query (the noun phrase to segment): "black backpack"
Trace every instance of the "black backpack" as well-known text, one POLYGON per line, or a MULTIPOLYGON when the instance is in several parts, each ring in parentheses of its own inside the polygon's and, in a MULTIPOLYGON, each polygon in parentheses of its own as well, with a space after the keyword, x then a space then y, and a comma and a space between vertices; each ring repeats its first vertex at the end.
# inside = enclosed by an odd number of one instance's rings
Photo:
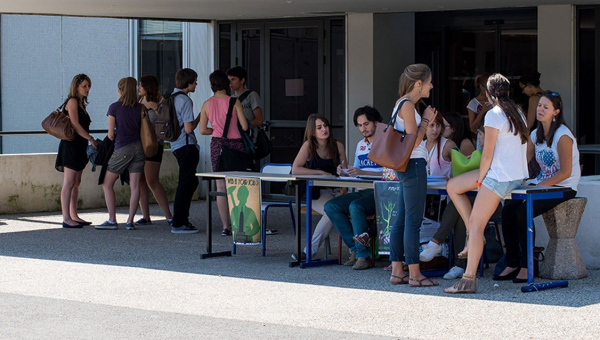
MULTIPOLYGON (((272 144, 270 139, 266 132, 266 128, 268 127, 268 122, 257 129, 258 131, 255 137, 254 146, 254 152, 255 160, 260 160, 266 157, 271 153, 272 149, 272 144)), ((238 97, 238 101, 243 102, 253 91, 247 91, 238 97)), ((250 128, 248 131, 252 130, 250 128)), ((239 131, 242 133, 242 130, 239 131)))
POLYGON ((155 130, 157 137, 165 141, 173 142, 179 138, 182 128, 179 123, 174 104, 174 99, 177 95, 186 94, 183 92, 177 92, 173 94, 166 94, 159 104, 156 113, 157 118, 154 124, 155 130))

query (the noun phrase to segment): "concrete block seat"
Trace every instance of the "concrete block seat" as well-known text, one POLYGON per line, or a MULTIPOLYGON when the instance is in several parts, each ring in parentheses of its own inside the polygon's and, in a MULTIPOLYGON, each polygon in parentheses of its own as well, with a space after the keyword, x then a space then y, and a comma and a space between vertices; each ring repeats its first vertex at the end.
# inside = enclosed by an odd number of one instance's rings
POLYGON ((587 277, 588 274, 575 238, 588 199, 584 197, 576 197, 560 204, 551 210, 543 214, 543 218, 550 238, 545 254, 545 260, 540 263, 540 277, 554 280, 577 279, 587 277))

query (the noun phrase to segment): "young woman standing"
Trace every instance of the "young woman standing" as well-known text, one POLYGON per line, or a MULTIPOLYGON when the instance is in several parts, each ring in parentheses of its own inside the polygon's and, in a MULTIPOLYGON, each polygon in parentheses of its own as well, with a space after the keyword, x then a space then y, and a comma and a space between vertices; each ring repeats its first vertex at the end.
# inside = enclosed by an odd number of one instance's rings
MULTIPOLYGON (((140 206, 142 213, 142 218, 136 221, 136 225, 147 225, 151 223, 149 208, 149 198, 148 187, 151 190, 157 202, 163 211, 169 225, 172 225, 172 217, 167 196, 165 191, 159 180, 160 169, 163 157, 164 149, 164 141, 158 138, 159 145, 157 154, 151 157, 146 157, 145 161, 144 170, 140 179, 140 206)), ((158 79, 152 75, 147 75, 140 78, 138 93, 140 97, 140 103, 146 107, 150 121, 154 124, 157 118, 156 113, 158 105, 162 98, 159 92, 159 88, 158 79)))
POLYGON ((92 223, 82 220, 78 215, 77 210, 77 206, 79 187, 83 170, 89 161, 86 152, 89 141, 94 148, 97 148, 97 143, 89 133, 89 128, 91 120, 86 110, 87 100, 91 86, 91 80, 86 74, 78 74, 72 80, 65 109, 68 114, 70 121, 76 133, 75 139, 71 141, 60 140, 55 166, 56 170, 64 173, 63 185, 61 191, 61 206, 63 218, 62 228, 81 228, 92 223))
POLYGON ((424 211, 427 184, 426 159, 428 154, 425 146, 421 143, 427 130, 429 123, 435 120, 438 111, 428 106, 425 111, 422 119, 414 106, 424 98, 428 98, 433 87, 430 67, 423 64, 415 64, 407 66, 399 80, 399 93, 400 97, 397 101, 393 112, 399 111, 394 128, 407 133, 417 135, 407 168, 405 172, 395 172, 400 185, 398 204, 398 216, 394 225, 390 226, 390 259, 392 263, 392 273, 390 279, 390 284, 408 284, 412 286, 435 286, 440 284, 427 278, 420 272, 419 261, 419 233, 424 211), (403 268, 404 263, 408 265, 409 273, 408 276, 403 268))
POLYGON ((543 91, 540 86, 540 79, 541 75, 538 71, 533 73, 524 75, 519 80, 519 84, 521 89, 523 93, 529 97, 528 108, 526 118, 527 116, 527 126, 530 131, 534 129, 534 125, 536 121, 536 112, 538 104, 543 93, 543 91))

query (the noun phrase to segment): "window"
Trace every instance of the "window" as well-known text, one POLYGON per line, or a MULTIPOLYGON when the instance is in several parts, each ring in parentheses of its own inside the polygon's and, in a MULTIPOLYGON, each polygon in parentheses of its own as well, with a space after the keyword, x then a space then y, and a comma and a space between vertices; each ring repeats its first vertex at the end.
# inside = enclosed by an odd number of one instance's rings
POLYGON ((161 93, 171 92, 175 86, 175 74, 182 66, 182 51, 183 47, 182 36, 182 28, 183 24, 181 22, 142 20, 139 23, 139 36, 140 76, 147 75, 155 75, 158 79, 161 93))

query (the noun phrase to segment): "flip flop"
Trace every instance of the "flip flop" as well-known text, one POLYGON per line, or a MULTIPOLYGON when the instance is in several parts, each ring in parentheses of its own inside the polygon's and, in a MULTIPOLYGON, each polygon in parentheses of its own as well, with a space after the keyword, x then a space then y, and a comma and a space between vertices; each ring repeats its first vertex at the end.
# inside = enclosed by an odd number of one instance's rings
POLYGON ((418 280, 420 279, 409 278, 409 285, 412 287, 429 287, 438 286, 439 284, 439 283, 430 279, 426 277, 425 278, 418 280), (417 282, 418 282, 418 285, 414 285, 410 284, 410 281, 417 282), (432 284, 423 285, 424 280, 426 283, 427 281, 432 284))
POLYGON ((403 284, 407 284, 409 283, 408 279, 407 281, 404 280, 410 276, 408 275, 402 276, 393 275, 392 273, 391 278, 395 278, 400 280, 400 282, 392 282, 390 279, 390 284, 395 285, 403 284))

